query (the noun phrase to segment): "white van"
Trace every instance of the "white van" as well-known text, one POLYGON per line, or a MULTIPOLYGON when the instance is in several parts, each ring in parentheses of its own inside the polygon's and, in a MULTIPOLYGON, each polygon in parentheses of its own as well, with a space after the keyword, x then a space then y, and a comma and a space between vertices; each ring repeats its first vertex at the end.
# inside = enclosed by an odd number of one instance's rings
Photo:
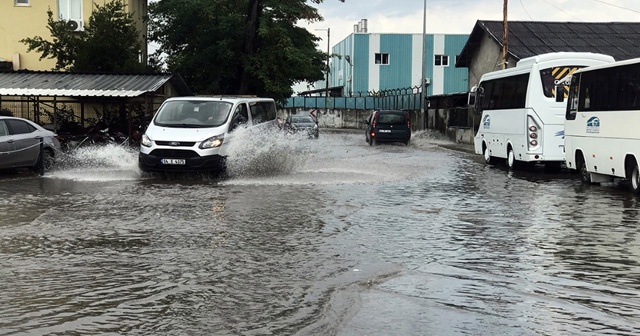
POLYGON ((226 159, 225 150, 231 137, 229 133, 241 125, 252 127, 260 125, 267 126, 271 125, 279 127, 280 121, 276 115, 277 110, 274 100, 270 98, 228 97, 182 97, 170 98, 163 103, 155 114, 145 133, 142 137, 139 156, 139 168, 144 172, 163 171, 220 171, 226 168, 226 159))

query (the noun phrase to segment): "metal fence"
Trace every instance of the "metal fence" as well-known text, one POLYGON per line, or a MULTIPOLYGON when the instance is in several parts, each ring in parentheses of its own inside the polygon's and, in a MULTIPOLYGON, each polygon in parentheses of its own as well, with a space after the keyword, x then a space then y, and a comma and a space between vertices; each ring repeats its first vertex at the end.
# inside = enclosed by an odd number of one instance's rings
POLYGON ((419 110, 423 107, 421 101, 420 86, 415 87, 364 92, 355 92, 351 97, 313 96, 301 96, 289 98, 284 107, 286 109, 300 108, 305 109, 351 109, 362 110, 385 109, 410 110, 419 110))

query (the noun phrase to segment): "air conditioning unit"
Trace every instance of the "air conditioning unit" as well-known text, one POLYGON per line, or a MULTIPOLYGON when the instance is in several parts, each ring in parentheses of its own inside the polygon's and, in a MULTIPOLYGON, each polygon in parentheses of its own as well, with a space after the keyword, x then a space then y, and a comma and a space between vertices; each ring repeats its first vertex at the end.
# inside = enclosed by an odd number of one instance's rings
POLYGON ((84 31, 84 25, 82 20, 71 19, 67 21, 67 25, 71 31, 84 31))

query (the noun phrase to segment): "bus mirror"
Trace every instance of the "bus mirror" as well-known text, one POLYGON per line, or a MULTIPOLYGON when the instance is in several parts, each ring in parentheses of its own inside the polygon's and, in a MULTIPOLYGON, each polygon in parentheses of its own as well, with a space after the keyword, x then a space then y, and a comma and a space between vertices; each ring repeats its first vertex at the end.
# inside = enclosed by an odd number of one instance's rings
POLYGON ((477 87, 475 86, 473 87, 472 87, 468 95, 468 105, 470 106, 474 106, 476 101, 477 87))
POLYGON ((565 92, 565 86, 563 85, 557 85, 555 91, 555 101, 560 103, 564 101, 565 92))

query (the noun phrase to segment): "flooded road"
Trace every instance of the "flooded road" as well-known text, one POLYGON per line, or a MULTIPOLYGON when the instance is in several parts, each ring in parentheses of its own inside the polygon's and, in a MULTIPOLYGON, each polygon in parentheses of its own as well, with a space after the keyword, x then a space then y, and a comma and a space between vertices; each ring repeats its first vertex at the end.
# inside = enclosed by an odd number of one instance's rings
POLYGON ((136 168, 137 152, 118 147, 84 148, 65 158, 65 164, 42 178, 23 174, 0 176, 0 335, 550 335, 640 335, 640 245, 638 240, 640 199, 616 185, 583 187, 577 178, 567 174, 521 173, 484 165, 477 156, 443 147, 449 143, 426 133, 416 134, 409 147, 394 144, 369 147, 361 133, 321 134, 319 140, 275 139, 275 145, 265 146, 263 141, 245 141, 230 157, 228 177, 186 176, 144 176, 136 168))

